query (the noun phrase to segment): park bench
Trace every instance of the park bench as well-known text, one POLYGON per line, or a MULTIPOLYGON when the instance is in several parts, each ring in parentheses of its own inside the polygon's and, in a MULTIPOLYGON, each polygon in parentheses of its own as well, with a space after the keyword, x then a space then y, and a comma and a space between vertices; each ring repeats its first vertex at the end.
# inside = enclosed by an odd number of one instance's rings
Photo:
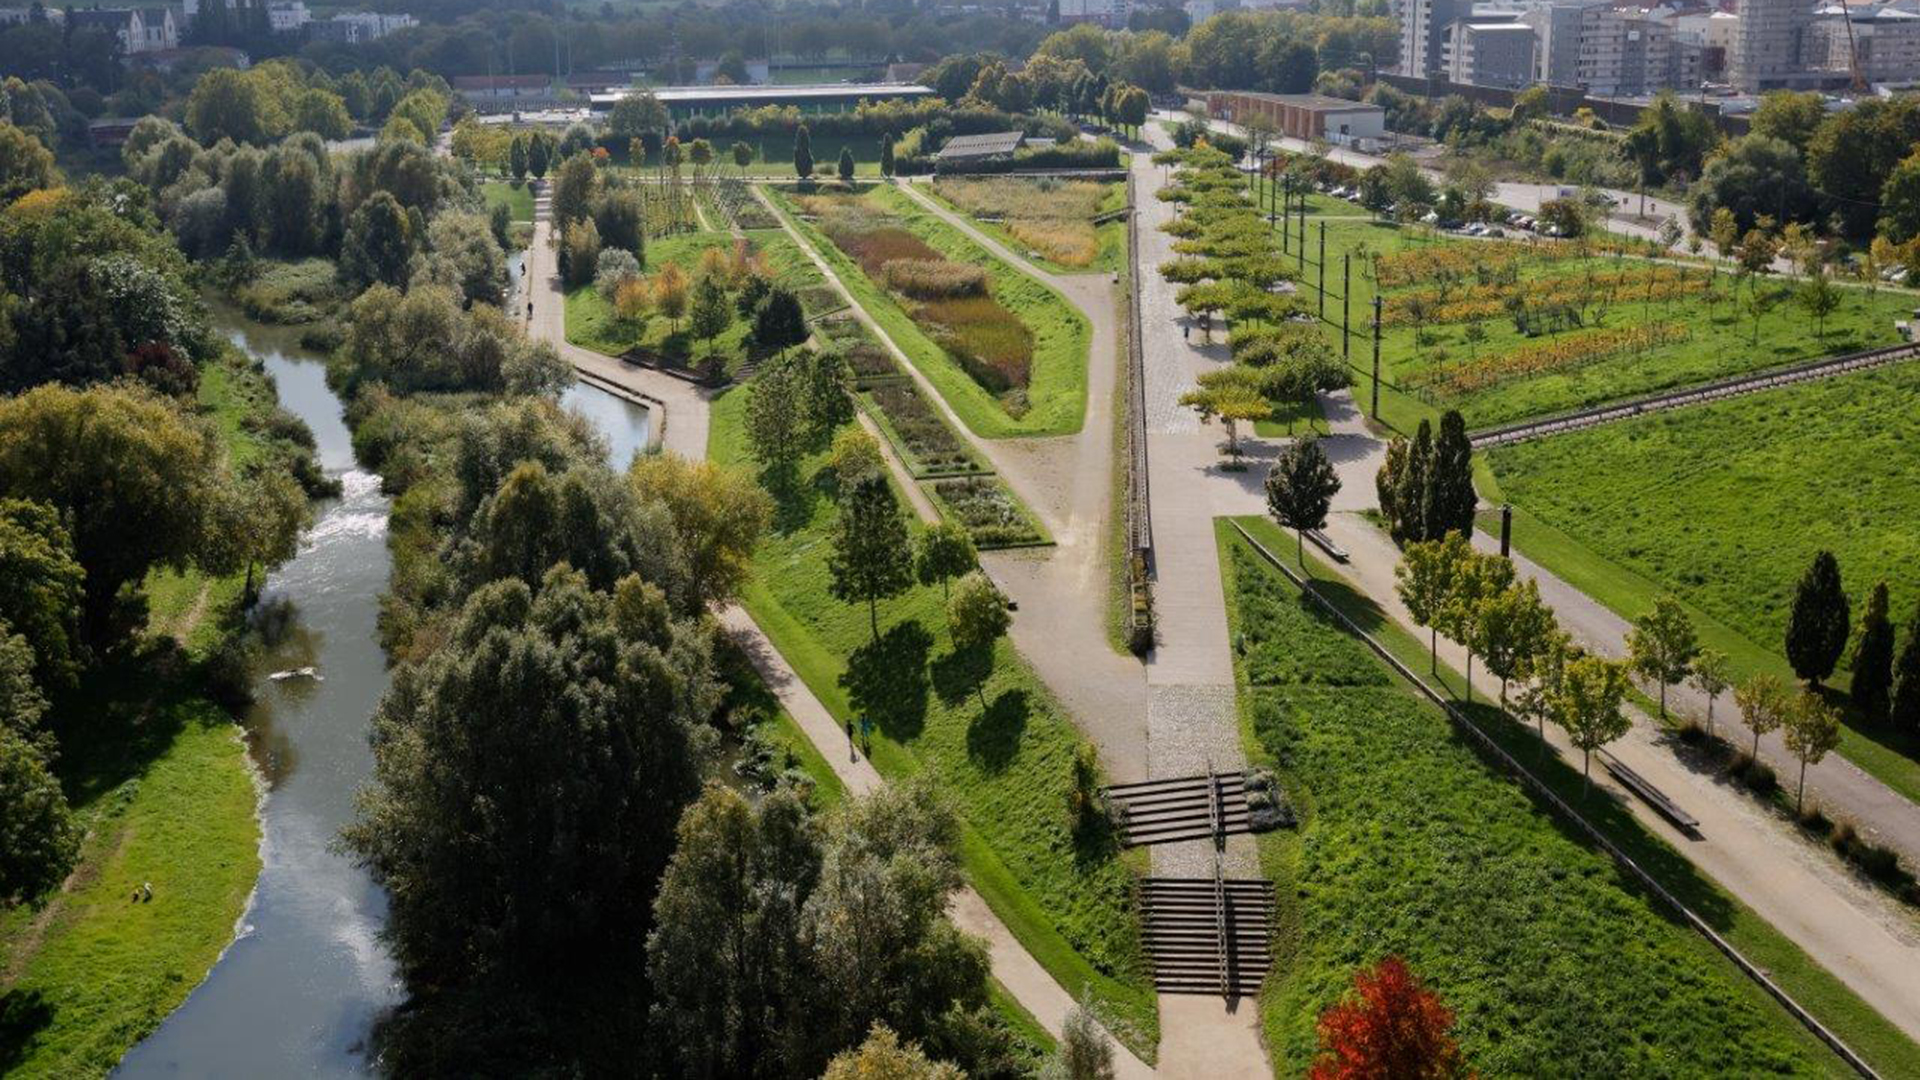
POLYGON ((1687 833, 1697 832, 1699 824, 1698 820, 1678 805, 1638 773, 1608 754, 1602 754, 1604 767, 1622 784, 1646 802, 1678 828, 1687 833))
POLYGON ((1304 535, 1334 561, 1343 564, 1349 562, 1350 555, 1319 530, 1306 530, 1304 535))

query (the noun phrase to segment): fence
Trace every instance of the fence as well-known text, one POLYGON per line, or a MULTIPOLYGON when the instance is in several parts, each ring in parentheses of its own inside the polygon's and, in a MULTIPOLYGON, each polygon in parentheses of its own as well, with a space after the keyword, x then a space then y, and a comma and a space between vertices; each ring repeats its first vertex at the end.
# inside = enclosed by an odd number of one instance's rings
POLYGON ((1144 362, 1139 276, 1142 271, 1139 255, 1136 186, 1131 169, 1127 176, 1128 313, 1125 330, 1127 338, 1127 458, 1128 464, 1126 514, 1128 577, 1128 636, 1131 649, 1143 655, 1153 642, 1154 618, 1151 592, 1148 576, 1153 546, 1149 501, 1144 362))
POLYGON ((1340 625, 1363 642, 1396 673, 1446 714, 1454 726, 1609 856, 1639 884, 1673 910, 1862 1077, 1879 1080, 1879 1075, 1868 1063, 1702 919, 1495 740, 1357 624, 1288 565, 1251 536, 1238 522, 1231 522, 1239 536, 1265 560, 1333 616, 1340 625))

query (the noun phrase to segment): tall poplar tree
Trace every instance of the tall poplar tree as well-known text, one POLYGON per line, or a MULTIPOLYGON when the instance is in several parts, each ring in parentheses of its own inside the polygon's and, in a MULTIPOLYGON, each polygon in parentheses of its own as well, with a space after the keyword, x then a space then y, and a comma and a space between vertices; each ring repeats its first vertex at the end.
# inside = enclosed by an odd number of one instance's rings
POLYGON ((1456 410, 1449 410, 1442 416, 1438 437, 1433 446, 1431 459, 1426 470, 1424 496, 1420 508, 1423 534, 1426 539, 1440 538, 1450 531, 1459 531, 1471 537, 1477 499, 1473 484, 1470 444, 1462 415, 1456 410))
POLYGON ((877 602, 905 591, 913 582, 912 546, 908 527, 886 475, 874 474, 861 479, 844 495, 835 526, 828 561, 831 594, 844 602, 868 604, 872 637, 878 642, 877 602))
POLYGON ((1869 717, 1877 720, 1886 717, 1893 680, 1893 665, 1895 645, 1894 629, 1890 620, 1888 586, 1883 580, 1874 586, 1862 622, 1852 666, 1851 696, 1855 705, 1869 717))
POLYGON ((1816 688, 1832 673, 1844 649, 1850 629, 1849 604, 1842 585, 1839 566, 1833 554, 1824 550, 1818 553, 1800 580, 1790 613, 1786 634, 1786 654, 1796 674, 1816 688))

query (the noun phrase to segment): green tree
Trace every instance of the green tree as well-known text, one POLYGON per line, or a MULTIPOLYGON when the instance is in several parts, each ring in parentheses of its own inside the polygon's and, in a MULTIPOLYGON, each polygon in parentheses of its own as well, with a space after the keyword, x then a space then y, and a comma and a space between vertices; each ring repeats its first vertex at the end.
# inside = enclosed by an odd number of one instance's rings
POLYGON ((1333 497, 1340 489, 1339 478, 1316 438, 1310 435, 1293 441, 1277 457, 1266 478, 1265 487, 1268 511, 1281 526, 1296 531, 1298 561, 1304 566, 1304 531, 1324 528, 1333 497))
POLYGON ((552 140, 545 133, 536 131, 530 134, 528 146, 528 170, 532 177, 537 180, 544 178, 552 162, 554 146, 552 140))
POLYGON ((1115 1074, 1111 1041, 1100 1025, 1087 996, 1083 990, 1081 1000, 1067 1015, 1055 1053, 1042 1073, 1044 1080, 1114 1080, 1115 1074))
MULTIPOLYGON (((981 571, 975 570, 960 578, 947 600, 947 618, 955 650, 962 653, 980 651, 990 654, 994 644, 1007 633, 1011 625, 1011 616, 1004 595, 981 571)), ((985 677, 974 681, 983 711, 987 708, 984 692, 985 677)))
POLYGON ((130 626, 137 602, 122 610, 122 590, 140 581, 156 566, 183 568, 198 564, 208 552, 207 524, 226 478, 218 447, 208 432, 185 418, 171 402, 145 390, 117 384, 80 390, 47 384, 0 403, 0 491, 54 507, 71 533, 74 556, 84 569, 83 624, 91 643, 105 645, 130 626))
POLYGON ((1526 670, 1555 627, 1553 613, 1540 599, 1537 583, 1529 579, 1503 589, 1481 602, 1473 620, 1474 632, 1473 650, 1481 655, 1486 669, 1501 680, 1500 701, 1502 709, 1506 708, 1508 683, 1526 670))
POLYGON ((313 132, 324 139, 334 140, 346 138, 352 131, 352 121, 340 95, 315 87, 301 92, 293 102, 292 130, 313 132))
POLYGON ((862 479, 843 495, 831 537, 831 548, 827 562, 831 578, 828 591, 837 599, 849 603, 866 603, 869 608, 871 634, 878 641, 877 602, 903 593, 913 582, 912 546, 908 526, 887 477, 876 474, 862 479))
MULTIPOLYGON (((662 133, 670 123, 667 109, 651 91, 643 91, 624 96, 614 103, 608 117, 608 130, 615 137, 629 140, 662 133)), ((641 163, 637 159, 633 163, 636 167, 641 163)))
POLYGON ((1473 553, 1464 535, 1450 532, 1442 539, 1410 542, 1404 550, 1401 562, 1395 569, 1396 593, 1416 624, 1430 630, 1430 673, 1437 675, 1437 637, 1446 606, 1454 590, 1454 580, 1473 553))
POLYGON ((876 1023, 867 1038, 856 1047, 837 1054, 822 1075, 822 1080, 964 1080, 966 1073, 950 1063, 930 1060, 918 1045, 910 1043, 903 1044, 897 1035, 884 1024, 876 1023))
POLYGON ((1760 740, 1763 735, 1779 728, 1792 702, 1787 686, 1776 677, 1769 674, 1760 674, 1752 677, 1735 688, 1735 703, 1744 721, 1754 734, 1750 756, 1757 760, 1760 740))
POLYGON ((1590 791, 1590 754, 1626 734, 1632 725, 1622 708, 1629 685, 1626 665, 1598 657, 1582 656, 1567 661, 1556 706, 1559 721, 1568 734, 1570 742, 1583 753, 1583 773, 1590 791))
POLYGON ((1390 531, 1397 542, 1404 543, 1441 539, 1443 534, 1427 533, 1424 511, 1427 494, 1432 485, 1429 477, 1435 464, 1431 428, 1427 419, 1422 419, 1406 451, 1404 461, 1397 474, 1393 505, 1396 516, 1390 523, 1390 531))
POLYGON ((529 169, 529 138, 525 135, 516 134, 509 143, 509 166, 513 182, 516 186, 525 183, 529 169))
POLYGON ((810 333, 804 311, 797 297, 789 290, 776 286, 769 290, 755 311, 752 333, 755 344, 762 349, 773 352, 782 352, 806 341, 810 333))
POLYGON ((712 352, 712 340, 730 326, 734 315, 731 303, 723 285, 712 275, 705 275, 697 282, 694 288, 690 315, 693 334, 707 343, 708 351, 712 352))
POLYGON ((1849 603, 1842 586, 1839 565, 1831 551, 1819 551, 1799 582, 1790 611, 1786 634, 1786 654, 1796 674, 1816 688, 1831 674, 1844 650, 1850 629, 1849 603))
POLYGON ((860 477, 883 472, 886 466, 878 441, 870 434, 856 426, 849 426, 840 431, 831 441, 828 462, 836 488, 849 489, 860 477))
POLYGON ((896 165, 894 143, 891 132, 882 136, 879 160, 879 169, 883 176, 890 178, 895 175, 896 165))
POLYGON ((1459 531, 1471 537, 1477 498, 1473 485, 1471 446, 1461 413, 1450 409, 1442 416, 1439 430, 1425 474, 1425 487, 1421 505, 1424 539, 1437 538, 1450 531, 1459 531))
POLYGON ((340 276, 356 290, 363 290, 376 282, 400 287, 405 284, 415 244, 411 222, 405 210, 391 194, 383 190, 374 193, 350 217, 342 246, 339 268, 340 276))
POLYGON ((1870 239, 1885 188, 1892 173, 1920 139, 1920 106, 1906 99, 1868 97, 1824 119, 1806 147, 1807 170, 1812 187, 1825 195, 1838 214, 1841 230, 1849 239, 1862 242, 1870 239))
POLYGON ((838 162, 837 170, 840 181, 844 184, 851 185, 855 175, 855 163, 850 147, 843 146, 838 162))
POLYGON ((1696 689, 1707 696, 1708 704, 1706 723, 1709 737, 1714 735, 1714 710, 1717 698, 1732 686, 1731 664, 1725 653, 1709 648, 1702 648, 1693 660, 1691 682, 1696 689))
POLYGON ((223 139, 232 139, 235 143, 262 145, 284 134, 288 120, 260 75, 233 68, 218 67, 207 71, 195 83, 186 103, 186 128, 203 145, 211 146, 223 139))
POLYGON ((978 564, 977 551, 969 531, 964 525, 954 521, 942 521, 926 527, 916 538, 914 549, 914 567, 917 580, 923 585, 941 584, 943 597, 951 599, 950 581, 974 570, 978 564))
POLYGON ((297 554, 300 535, 311 519, 310 504, 302 487, 285 471, 267 469, 228 484, 221 498, 216 500, 208 527, 211 549, 201 558, 219 568, 244 570, 243 596, 250 601, 255 595, 256 573, 263 567, 279 565, 297 554))
POLYGON ((593 201, 600 188, 600 175, 591 158, 584 154, 577 154, 563 160, 556 175, 552 194, 551 213, 556 229, 563 229, 574 221, 590 217, 593 201))
POLYGON ((83 830, 74 820, 58 781, 51 773, 41 748, 6 723, 0 723, 0 911, 20 904, 35 905, 60 886, 77 860, 83 830))
POLYGON ((778 473, 788 471, 799 458, 805 447, 805 396, 804 373, 791 363, 777 362, 761 368, 751 383, 745 418, 747 434, 756 456, 763 464, 778 473))
POLYGON ((794 166, 797 177, 803 182, 810 179, 814 170, 814 160, 811 152, 809 128, 804 124, 800 124, 796 130, 794 148, 794 166))
POLYGON ((753 146, 743 141, 736 141, 731 148, 731 156, 737 168, 744 172, 752 162, 755 156, 753 146))
POLYGON ((1201 386, 1182 394, 1178 404, 1194 409, 1206 424, 1218 417, 1226 428, 1228 436, 1227 452, 1233 459, 1237 469, 1241 454, 1238 432, 1241 424, 1256 422, 1272 415, 1273 407, 1246 376, 1247 369, 1235 367, 1203 372, 1201 386))
POLYGON ((1523 684, 1513 710, 1518 719, 1535 724, 1540 742, 1540 752, 1543 757, 1546 749, 1545 723, 1550 720, 1558 723, 1557 703, 1563 688, 1566 663, 1582 653, 1572 643, 1570 636, 1555 624, 1542 637, 1537 648, 1519 671, 1523 684))
POLYGON ((1468 700, 1472 700, 1471 672, 1477 642, 1481 636, 1478 623, 1484 603, 1510 586, 1514 580, 1513 564, 1507 559, 1494 554, 1469 551, 1456 570, 1449 596, 1440 613, 1439 628, 1468 649, 1465 675, 1468 700))
POLYGON ((54 186, 59 175, 55 167, 53 154, 29 133, 10 123, 0 122, 0 201, 9 203, 32 190, 54 186))
POLYGON ((71 538, 52 505, 15 499, 0 499, 0 623, 17 632, 32 651, 34 661, 33 680, 44 688, 62 690, 73 686, 81 663, 78 620, 83 591, 84 570, 74 557, 71 538))
POLYGON ((1755 135, 1781 140, 1803 154, 1828 115, 1825 98, 1816 91, 1797 92, 1781 90, 1762 95, 1751 120, 1750 131, 1755 135))
POLYGON ((1870 719, 1884 719, 1887 714, 1893 682, 1895 635, 1889 612, 1890 603, 1887 583, 1883 581, 1876 584, 1870 595, 1861 623, 1852 664, 1851 696, 1855 706, 1870 719))
POLYGON ((1785 712, 1783 741, 1787 749, 1800 764, 1796 800, 1796 813, 1804 809, 1804 788, 1806 771, 1809 765, 1817 763, 1839 744, 1841 728, 1839 711, 1814 693, 1805 692, 1785 712))
POLYGON ((1920 731, 1920 602, 1908 622, 1904 641, 1894 664, 1889 719, 1898 730, 1909 732, 1920 731))
POLYGON ((1655 598, 1653 608, 1636 619, 1625 639, 1632 671, 1658 683, 1660 715, 1664 721, 1667 714, 1666 699, 1668 685, 1680 682, 1688 676, 1692 662, 1699 652, 1697 634, 1691 618, 1676 598, 1667 593, 1655 598))
POLYGON ((1839 309, 1843 300, 1841 292, 1831 281, 1826 273, 1822 271, 1809 275, 1796 294, 1796 301, 1816 322, 1818 340, 1824 341, 1824 327, 1826 319, 1839 309))
POLYGON ((695 591, 708 604, 720 604, 734 597, 750 574, 753 552, 772 520, 772 501, 749 474, 706 461, 693 461, 672 453, 636 454, 628 470, 627 480, 641 501, 662 503, 668 510, 681 551, 685 554, 695 591))
MULTIPOLYGON (((643 969, 656 889, 674 847, 674 824, 699 792, 704 743, 694 735, 720 701, 703 631, 694 620, 673 619, 659 589, 635 576, 622 580, 612 596, 589 588, 580 573, 556 566, 536 591, 517 578, 486 583, 467 598, 442 647, 417 664, 401 666, 374 715, 374 776, 343 843, 389 892, 386 942, 410 991, 411 1028, 430 1041, 462 1029, 475 1044, 434 1050, 483 1059, 509 1045, 519 1054, 525 1026, 493 1034, 481 1017, 545 1012, 560 1002, 588 1002, 612 1016, 641 1005, 633 973, 643 969)), ((421 1064, 399 1049, 395 1065, 411 1073, 421 1064)))

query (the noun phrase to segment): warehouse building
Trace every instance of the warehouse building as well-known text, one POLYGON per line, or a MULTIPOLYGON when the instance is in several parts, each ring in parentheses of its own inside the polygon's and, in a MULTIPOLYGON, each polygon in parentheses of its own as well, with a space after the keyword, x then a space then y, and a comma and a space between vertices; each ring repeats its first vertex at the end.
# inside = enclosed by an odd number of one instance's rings
POLYGON ((1322 138, 1337 145, 1355 145, 1384 138, 1386 134, 1385 111, 1380 106, 1317 94, 1281 94, 1216 91, 1207 94, 1208 116, 1239 125, 1255 115, 1267 117, 1280 135, 1302 139, 1322 138))
MULTIPOLYGON (((935 96, 931 88, 913 84, 844 84, 664 87, 651 91, 676 122, 697 116, 716 117, 738 111, 769 106, 794 107, 805 113, 851 112, 862 102, 914 100, 935 96)), ((622 98, 647 91, 637 88, 622 89, 590 95, 594 111, 608 111, 622 98)))

